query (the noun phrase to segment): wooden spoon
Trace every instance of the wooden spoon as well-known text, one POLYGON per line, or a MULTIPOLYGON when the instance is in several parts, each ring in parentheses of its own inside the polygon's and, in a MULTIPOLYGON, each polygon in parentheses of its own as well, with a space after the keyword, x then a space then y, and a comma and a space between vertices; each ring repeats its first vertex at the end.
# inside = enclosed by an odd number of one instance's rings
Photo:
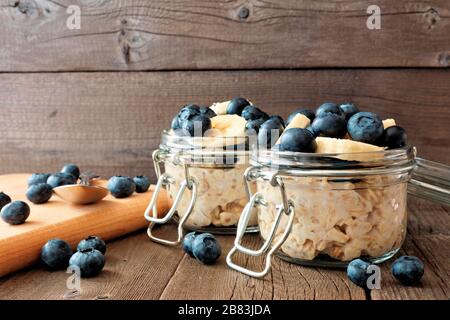
POLYGON ((54 188, 52 192, 65 201, 74 204, 91 204, 97 202, 101 200, 108 195, 109 191, 106 187, 100 186, 97 180, 98 176, 96 176, 91 173, 87 173, 81 176, 81 183, 79 184, 66 185, 54 188))

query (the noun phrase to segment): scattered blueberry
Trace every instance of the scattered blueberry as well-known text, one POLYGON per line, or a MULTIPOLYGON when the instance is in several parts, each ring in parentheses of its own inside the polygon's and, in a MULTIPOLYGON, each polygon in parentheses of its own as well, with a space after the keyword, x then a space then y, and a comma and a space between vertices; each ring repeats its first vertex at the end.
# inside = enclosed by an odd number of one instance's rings
POLYGON ((128 197, 134 193, 136 189, 136 186, 134 182, 131 178, 124 176, 114 176, 109 179, 107 186, 108 189, 115 198, 124 198, 128 197))
POLYGON ((75 178, 77 181, 80 175, 80 170, 78 166, 74 164, 67 164, 62 168, 63 169, 59 172, 66 173, 70 174, 75 177, 75 178))
POLYGON ((106 250, 106 245, 104 241, 99 237, 95 236, 88 236, 87 238, 79 242, 78 247, 77 245, 77 250, 80 251, 91 248, 99 251, 103 254, 105 254, 106 250))
POLYGON ((322 116, 317 116, 314 120, 311 125, 313 132, 317 135, 328 137, 337 138, 343 138, 347 131, 347 124, 344 118, 338 114, 330 113, 322 114, 322 116))
POLYGON ((241 114, 241 116, 247 120, 247 121, 252 120, 262 119, 266 120, 270 117, 268 115, 257 107, 253 105, 247 105, 243 110, 241 114))
POLYGON ((46 183, 48 178, 51 175, 47 173, 35 173, 31 175, 28 180, 28 184, 29 186, 35 184, 42 183, 46 183))
POLYGON ((2 192, 0 192, 0 210, 6 205, 10 203, 12 201, 10 197, 6 194, 2 192))
POLYGON ((30 208, 28 204, 22 201, 13 201, 2 208, 0 213, 3 220, 7 223, 13 225, 17 225, 22 224, 26 221, 29 216, 30 212, 30 208))
POLYGON ((135 176, 133 179, 134 182, 136 186, 136 192, 139 193, 143 193, 147 191, 149 189, 150 185, 150 181, 148 177, 144 176, 140 175, 142 176, 135 176))
POLYGON ((183 250, 192 257, 194 257, 193 252, 193 243, 194 239, 201 233, 195 232, 191 232, 187 234, 186 234, 184 238, 183 237, 182 246, 183 250))
POLYGON ((284 130, 284 126, 277 117, 273 117, 275 118, 270 118, 261 125, 259 130, 258 137, 258 143, 260 147, 265 148, 271 148, 276 142, 283 132, 284 130))
POLYGON ((347 275, 350 280, 358 286, 363 288, 367 288, 367 281, 371 274, 367 272, 368 267, 371 265, 369 262, 359 259, 355 259, 350 262, 347 267, 347 275))
POLYGON ((42 247, 41 252, 41 259, 47 267, 53 270, 63 269, 67 268, 69 264, 69 260, 72 255, 72 249, 68 243, 60 239, 55 238, 50 240, 42 247))
POLYGON ((103 255, 100 251, 92 248, 88 248, 77 252, 73 254, 69 261, 69 266, 75 266, 79 267, 81 273, 81 277, 87 278, 88 277, 93 277, 99 274, 103 268, 105 264, 105 259, 103 255))
POLYGON ((403 256, 394 261, 391 267, 391 270, 395 278, 396 278, 403 284, 408 286, 413 285, 418 283, 422 277, 424 273, 424 266, 421 260, 414 256, 403 256))
POLYGON ((208 265, 212 264, 220 257, 221 253, 221 247, 219 243, 213 235, 208 233, 204 233, 195 237, 192 244, 192 251, 195 258, 201 262, 208 265))
POLYGON ((208 107, 203 106, 199 108, 200 114, 202 114, 209 118, 215 117, 216 115, 216 114, 212 109, 208 107))
POLYGON ((246 106, 250 105, 250 102, 243 98, 239 97, 234 97, 230 102, 227 107, 227 114, 236 114, 240 116, 243 110, 246 106))
POLYGON ((309 118, 311 122, 313 121, 315 117, 315 113, 312 111, 308 109, 298 109, 289 115, 286 121, 286 126, 288 126, 290 122, 294 119, 297 114, 302 114, 309 118))
POLYGON ((311 132, 305 129, 299 128, 291 128, 286 130, 281 137, 280 144, 280 151, 305 152, 314 152, 317 146, 315 140, 315 138, 311 132))
POLYGON ((355 114, 359 112, 359 110, 354 104, 350 103, 347 103, 340 105, 340 107, 339 107, 344 114, 345 116, 346 121, 347 121, 355 114))
POLYGON ((382 139, 383 143, 382 144, 390 149, 400 148, 406 146, 407 142, 407 137, 406 132, 402 127, 398 126, 391 126, 385 130, 382 139))
POLYGON ((377 144, 381 138, 384 132, 384 129, 382 121, 379 116, 374 113, 368 112, 359 112, 352 116, 349 120, 347 125, 347 129, 349 134, 353 140, 371 144, 377 144))
POLYGON ((48 202, 48 201, 52 196, 52 192, 53 194, 52 188, 49 184, 45 183, 41 183, 37 184, 34 184, 29 187, 26 193, 26 196, 28 200, 35 204, 40 204, 48 202))
POLYGON ((49 185, 53 188, 59 187, 60 186, 74 184, 76 183, 76 178, 72 175, 73 174, 60 172, 60 173, 51 174, 48 178, 46 182, 49 185))
POLYGON ((316 111, 316 118, 321 117, 322 117, 331 113, 331 114, 335 114, 345 119, 344 113, 342 111, 337 104, 329 102, 327 102, 318 107, 318 108, 316 111))
POLYGON ((261 126, 266 120, 263 118, 259 118, 259 119, 247 121, 246 126, 246 131, 249 132, 252 130, 257 134, 258 133, 261 126))

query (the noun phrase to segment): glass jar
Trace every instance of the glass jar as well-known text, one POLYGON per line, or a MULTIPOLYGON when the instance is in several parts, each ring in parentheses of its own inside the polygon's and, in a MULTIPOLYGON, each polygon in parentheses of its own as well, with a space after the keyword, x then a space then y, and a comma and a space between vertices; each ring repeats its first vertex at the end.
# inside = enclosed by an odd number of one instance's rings
MULTIPOLYGON (((184 234, 184 230, 209 232, 219 234, 235 234, 237 223, 247 201, 247 193, 243 179, 244 173, 249 165, 249 137, 201 137, 179 136, 166 129, 162 134, 160 147, 153 154, 153 161, 158 180, 152 199, 145 213, 145 217, 150 223, 148 230, 148 234, 151 239, 157 242, 169 245, 175 245, 180 243, 184 234), (151 233, 155 224, 164 224, 173 219, 178 223, 178 238, 175 242, 157 238, 151 233), (173 202, 171 209, 163 218, 159 217, 156 206, 156 200, 162 187, 166 189, 173 202), (160 164, 164 165, 164 173, 161 173, 160 164)), ((256 215, 254 215, 246 228, 246 232, 258 232, 256 215)), ((251 192, 256 188, 255 184, 250 184, 251 192)))
POLYGON ((262 277, 270 270, 270 257, 274 254, 290 262, 308 266, 339 267, 346 266, 349 261, 362 256, 374 263, 380 263, 392 257, 400 248, 405 238, 407 222, 407 186, 415 165, 415 148, 409 146, 401 149, 371 152, 340 154, 324 154, 283 152, 267 150, 256 150, 252 153, 251 166, 245 173, 245 180, 249 183, 257 183, 257 192, 251 195, 250 201, 241 216, 234 246, 227 256, 227 263, 232 268, 254 277, 262 277), (258 250, 252 250, 240 244, 248 219, 257 210, 261 237, 265 240, 263 246, 258 250), (260 272, 251 271, 234 263, 231 256, 237 251, 254 256, 266 255, 265 268, 260 272))

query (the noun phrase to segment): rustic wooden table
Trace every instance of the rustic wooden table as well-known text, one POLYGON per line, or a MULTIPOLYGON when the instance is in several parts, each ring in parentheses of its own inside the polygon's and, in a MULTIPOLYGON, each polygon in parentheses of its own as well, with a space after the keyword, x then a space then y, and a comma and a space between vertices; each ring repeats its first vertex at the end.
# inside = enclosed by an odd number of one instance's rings
MULTIPOLYGON (((419 287, 403 287, 390 275, 390 262, 382 265, 381 290, 374 290, 368 295, 348 280, 343 270, 337 270, 301 267, 275 258, 270 274, 264 280, 251 278, 231 270, 226 266, 224 254, 215 266, 203 266, 185 254, 180 249, 159 245, 150 241, 144 231, 109 243, 107 254, 107 263, 101 275, 96 278, 81 280, 81 293, 76 295, 70 294, 65 282, 70 275, 63 272, 50 272, 38 267, 22 271, 0 279, 0 299, 247 299, 371 299, 375 300, 396 299, 450 299, 450 215, 449 208, 411 197, 409 201, 410 218, 407 239, 400 254, 417 255, 425 263, 425 274, 419 287)), ((219 236, 224 253, 228 253, 233 241, 233 236, 219 236)), ((253 268, 261 267, 261 260, 255 261, 237 255, 237 261, 253 268)), ((175 232, 174 225, 159 228, 160 235, 169 236, 175 232)), ((256 234, 247 238, 251 244, 257 245, 260 240, 256 234)))

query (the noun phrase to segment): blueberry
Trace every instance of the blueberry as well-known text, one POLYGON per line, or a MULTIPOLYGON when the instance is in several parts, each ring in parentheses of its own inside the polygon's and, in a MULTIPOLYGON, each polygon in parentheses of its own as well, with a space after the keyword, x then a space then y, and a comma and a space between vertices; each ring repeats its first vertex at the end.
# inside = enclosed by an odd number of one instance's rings
POLYGON ((202 233, 195 232, 191 232, 187 234, 186 234, 184 238, 183 237, 182 247, 184 251, 192 257, 194 257, 193 252, 193 242, 196 237, 202 233))
POLYGON ((30 208, 28 204, 22 201, 13 201, 2 208, 0 213, 3 220, 7 223, 13 225, 17 225, 22 224, 26 221, 29 216, 30 212, 30 208))
POLYGON ((10 203, 12 201, 10 197, 6 194, 2 192, 0 192, 0 210, 6 205, 10 203))
POLYGON ((319 135, 319 134, 315 132, 312 126, 311 125, 307 127, 306 126, 306 130, 308 130, 314 137, 318 137, 319 135))
POLYGON ((99 237, 95 236, 88 236, 87 238, 79 242, 78 247, 77 245, 77 250, 80 251, 88 249, 95 249, 99 251, 103 254, 105 254, 106 250, 106 245, 104 241, 99 237))
POLYGON ((41 259, 46 266, 51 269, 54 270, 64 269, 68 267, 70 258, 72 254, 72 249, 68 243, 60 239, 55 238, 50 240, 42 247, 41 252, 41 259))
POLYGON ((341 104, 339 107, 343 113, 345 117, 346 121, 347 121, 355 114, 359 112, 359 110, 354 104, 350 103, 344 103, 346 104, 341 104))
POLYGON ((181 125, 180 124, 178 115, 176 116, 172 119, 171 126, 172 129, 175 130, 181 129, 181 125))
POLYGON ((213 235, 208 233, 204 233, 195 237, 192 244, 192 251, 195 258, 199 261, 203 263, 208 265, 212 264, 220 257, 221 253, 221 247, 219 243, 213 235))
POLYGON ((241 114, 241 116, 247 120, 247 121, 252 120, 262 119, 266 120, 270 117, 268 115, 257 107, 253 105, 247 105, 243 110, 241 114))
POLYGON ((424 266, 421 260, 414 256, 403 256, 394 261, 391 267, 391 270, 395 278, 396 278, 403 284, 408 286, 413 285, 418 283, 422 277, 424 273, 424 266))
POLYGON ((337 104, 329 102, 327 102, 318 107, 318 108, 316 111, 316 118, 319 117, 321 117, 330 114, 335 114, 345 119, 344 113, 342 111, 337 104))
POLYGON ((196 115, 200 115, 200 107, 196 105, 192 104, 184 105, 177 115, 172 121, 171 125, 172 129, 176 130, 177 129, 181 129, 184 122, 189 120, 196 115))
POLYGON ((332 113, 328 113, 318 117, 317 115, 311 125, 313 132, 317 135, 328 137, 337 138, 343 138, 347 132, 346 123, 345 119, 341 116, 337 114, 332 113))
POLYGON ((369 262, 359 259, 355 259, 350 262, 347 267, 347 275, 350 280, 358 286, 363 288, 367 288, 367 281, 371 274, 367 272, 368 267, 371 265, 369 262))
POLYGON ((46 183, 48 178, 51 175, 48 173, 33 173, 28 179, 28 184, 29 186, 35 184, 42 183, 46 183))
POLYGON ((315 113, 312 111, 308 109, 302 108, 304 109, 299 109, 290 114, 287 119, 285 124, 288 126, 290 122, 294 119, 297 114, 302 114, 309 118, 311 122, 313 121, 315 117, 315 113))
POLYGON ((68 173, 64 173, 60 172, 62 173, 56 173, 49 176, 46 183, 52 187, 53 188, 59 187, 60 186, 74 184, 76 183, 76 179, 72 174, 68 173))
POLYGON ((383 131, 382 144, 390 149, 400 148, 406 146, 407 142, 407 136, 405 131, 402 127, 398 126, 392 126, 383 131))
POLYGON ((40 183, 38 184, 34 184, 29 187, 26 193, 26 196, 28 200, 35 204, 40 204, 48 202, 48 201, 52 196, 53 190, 52 192, 52 187, 46 183, 40 183))
POLYGON ((209 118, 215 117, 216 115, 216 114, 212 109, 208 107, 203 106, 199 108, 200 114, 202 114, 209 118))
POLYGON ((136 186, 134 182, 131 178, 124 176, 114 176, 109 179, 107 186, 108 189, 115 198, 125 198, 130 196, 135 192, 136 188, 136 186))
POLYGON ((382 121, 379 116, 373 113, 369 112, 358 112, 350 118, 347 125, 347 129, 349 134, 353 140, 371 144, 377 144, 381 138, 384 132, 384 129, 382 121))
POLYGON ((234 97, 230 102, 227 107, 227 114, 234 114, 241 115, 241 114, 243 110, 246 106, 250 105, 250 102, 243 98, 239 97, 234 97))
POLYGON ((90 248, 75 252, 69 260, 69 266, 76 266, 80 269, 81 277, 87 278, 88 277, 93 277, 99 274, 103 268, 105 264, 105 259, 102 253, 95 249, 90 248))
POLYGON ((273 115, 271 116, 270 116, 268 120, 277 121, 284 130, 285 127, 285 123, 282 117, 278 115, 273 115))
POLYGON ((75 178, 77 181, 80 175, 80 170, 78 166, 74 164, 66 164, 61 170, 60 172, 65 173, 71 174, 71 175, 75 177, 75 178))
POLYGON ((311 132, 305 129, 299 128, 292 128, 285 131, 281 137, 280 146, 280 151, 305 152, 314 152, 317 146, 315 141, 315 137, 311 133, 311 132))
POLYGON ((247 121, 247 122, 245 127, 247 132, 250 133, 256 134, 258 133, 261 126, 266 120, 264 118, 260 118, 258 119, 247 121))
POLYGON ((191 136, 203 136, 203 135, 207 130, 211 129, 211 119, 206 116, 202 114, 195 114, 197 115, 190 116, 189 119, 183 121, 181 125, 181 128, 187 133, 191 136))
POLYGON ((275 118, 270 118, 261 125, 259 130, 258 137, 258 143, 260 147, 265 148, 271 148, 276 142, 283 132, 284 130, 284 126, 277 117, 273 117, 275 118))
POLYGON ((136 192, 138 193, 142 193, 146 192, 149 188, 150 186, 150 182, 148 177, 144 176, 140 175, 142 176, 135 176, 133 179, 134 182, 136 186, 136 192))

